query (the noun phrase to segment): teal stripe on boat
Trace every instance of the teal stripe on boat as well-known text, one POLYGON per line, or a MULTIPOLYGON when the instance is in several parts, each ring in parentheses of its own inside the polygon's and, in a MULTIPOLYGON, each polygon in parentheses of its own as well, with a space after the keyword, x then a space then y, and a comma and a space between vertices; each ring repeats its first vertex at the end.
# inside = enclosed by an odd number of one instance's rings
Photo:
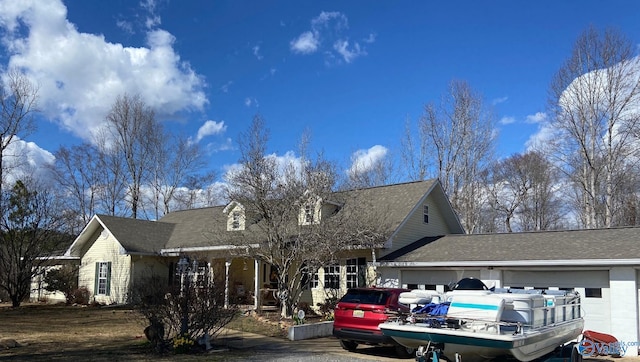
POLYGON ((451 306, 451 307, 456 306, 454 307, 465 308, 473 309, 490 310, 498 310, 500 306, 492 305, 481 304, 467 303, 457 303, 454 301, 451 306))

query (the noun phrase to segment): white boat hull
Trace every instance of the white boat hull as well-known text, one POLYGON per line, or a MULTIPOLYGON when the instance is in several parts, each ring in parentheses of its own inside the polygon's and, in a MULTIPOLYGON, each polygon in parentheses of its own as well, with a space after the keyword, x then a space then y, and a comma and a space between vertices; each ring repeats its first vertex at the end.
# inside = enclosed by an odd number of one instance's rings
POLYGON ((584 325, 584 319, 580 318, 531 330, 522 331, 516 334, 512 333, 486 333, 468 330, 438 327, 434 328, 422 323, 410 324, 404 324, 400 322, 388 322, 380 325, 380 329, 400 344, 407 347, 416 348, 433 343, 443 345, 443 353, 447 357, 455 361, 455 355, 460 354, 464 362, 491 359, 502 356, 512 356, 520 361, 528 362, 546 355, 554 351, 558 346, 578 338, 582 332, 584 325))

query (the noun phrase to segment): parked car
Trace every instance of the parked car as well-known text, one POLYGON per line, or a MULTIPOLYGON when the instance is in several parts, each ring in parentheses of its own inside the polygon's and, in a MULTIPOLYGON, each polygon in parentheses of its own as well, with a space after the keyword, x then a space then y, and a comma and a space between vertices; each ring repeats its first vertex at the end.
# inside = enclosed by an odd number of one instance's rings
POLYGON ((411 290, 398 288, 351 288, 338 302, 335 308, 334 314, 333 335, 339 339, 342 347, 349 351, 354 351, 359 344, 374 345, 383 345, 394 346, 397 354, 402 357, 415 356, 415 349, 402 346, 389 337, 382 334, 378 324, 386 321, 389 316, 399 313, 409 313, 409 306, 399 303, 399 294, 411 290))

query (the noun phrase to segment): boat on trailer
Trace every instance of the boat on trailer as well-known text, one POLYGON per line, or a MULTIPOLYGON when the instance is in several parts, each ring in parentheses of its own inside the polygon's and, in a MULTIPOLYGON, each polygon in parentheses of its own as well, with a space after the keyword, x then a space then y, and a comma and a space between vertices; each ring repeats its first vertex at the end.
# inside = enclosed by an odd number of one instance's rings
MULTIPOLYGON (((584 322, 581 314, 579 294, 571 291, 549 290, 502 289, 490 290, 479 280, 472 278, 466 278, 458 282, 451 292, 444 293, 441 297, 434 296, 430 303, 415 306, 410 315, 389 320, 379 325, 382 332, 404 346, 418 349, 418 360, 429 354, 450 360, 458 360, 460 356, 464 362, 491 359, 502 357, 513 357, 520 361, 527 362, 543 357, 552 353, 562 345, 578 339, 583 330, 584 322)), ((579 358, 578 352, 574 350, 575 358, 579 358)), ((404 302, 411 302, 405 298, 404 302)))

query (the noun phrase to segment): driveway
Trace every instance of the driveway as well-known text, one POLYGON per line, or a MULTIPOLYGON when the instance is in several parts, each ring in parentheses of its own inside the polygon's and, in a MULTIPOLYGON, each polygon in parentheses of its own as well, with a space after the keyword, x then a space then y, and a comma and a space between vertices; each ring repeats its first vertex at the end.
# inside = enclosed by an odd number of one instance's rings
POLYGON ((415 358, 401 359, 396 357, 392 347, 359 346, 355 352, 349 352, 341 348, 339 341, 333 337, 327 337, 295 341, 263 336, 251 333, 228 330, 222 332, 217 339, 218 344, 224 345, 228 348, 229 352, 219 352, 225 354, 225 359, 233 361, 344 361, 412 361, 415 358))

